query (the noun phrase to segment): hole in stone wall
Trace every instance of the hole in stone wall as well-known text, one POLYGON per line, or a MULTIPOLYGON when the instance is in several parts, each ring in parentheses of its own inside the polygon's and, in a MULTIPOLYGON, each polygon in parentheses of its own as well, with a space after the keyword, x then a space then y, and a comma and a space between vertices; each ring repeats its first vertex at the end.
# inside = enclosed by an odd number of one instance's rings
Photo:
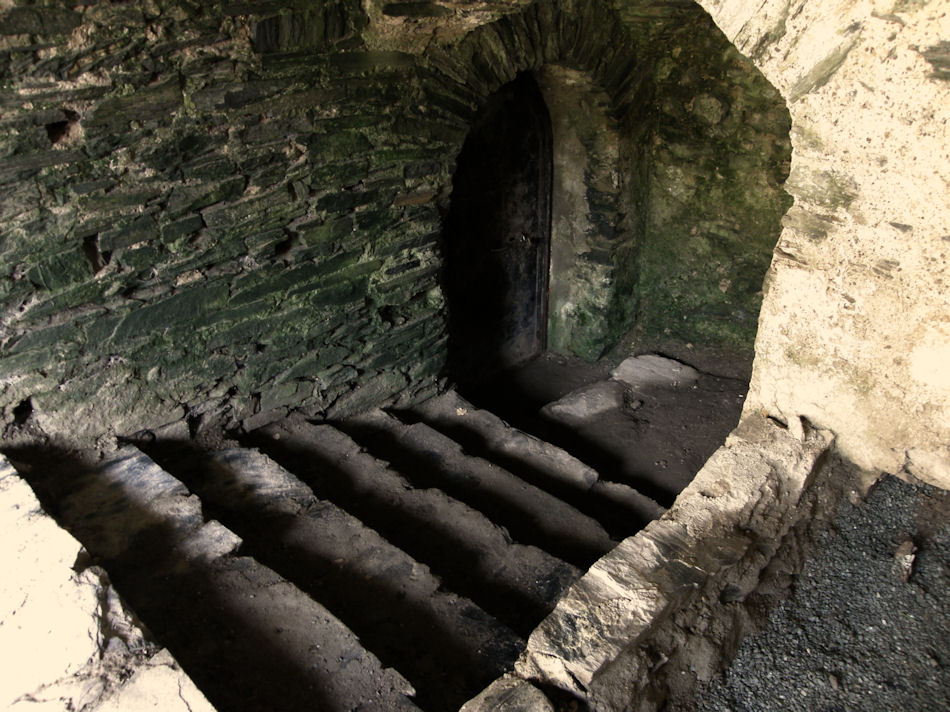
POLYGON ((93 274, 98 274, 109 262, 112 254, 108 252, 103 253, 100 248, 99 236, 98 233, 84 237, 83 240, 82 249, 85 256, 92 268, 93 274))
POLYGON ((274 253, 274 258, 280 258, 289 254, 293 247, 294 241, 294 237, 291 235, 285 239, 275 244, 274 253))
POLYGON ((204 418, 203 414, 195 414, 191 413, 186 416, 186 422, 190 437, 194 439, 202 425, 204 418))
POLYGON ((27 398, 18 404, 13 410, 14 424, 20 426, 26 424, 32 415, 33 413, 33 405, 31 399, 27 398))
POLYGON ((63 112, 66 116, 66 120, 48 123, 45 127, 51 144, 56 145, 68 137, 73 127, 79 119, 79 114, 69 109, 64 109, 63 112))

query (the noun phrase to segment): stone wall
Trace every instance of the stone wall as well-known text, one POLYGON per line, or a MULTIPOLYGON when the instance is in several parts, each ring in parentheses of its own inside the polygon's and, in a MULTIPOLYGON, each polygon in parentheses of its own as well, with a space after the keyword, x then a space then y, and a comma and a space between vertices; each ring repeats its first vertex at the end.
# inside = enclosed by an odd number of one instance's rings
POLYGON ((780 187, 788 171, 788 114, 778 93, 747 60, 736 52, 706 14, 692 2, 611 4, 582 2, 536 3, 474 29, 453 45, 430 44, 421 57, 459 101, 480 102, 519 71, 536 71, 550 110, 555 135, 551 294, 549 334, 551 348, 593 359, 610 353, 658 347, 689 358, 688 344, 728 349, 731 356, 750 363, 762 282, 789 198, 780 187))
POLYGON ((948 135, 950 13, 937 1, 834 2, 772 0, 753 5, 737 0, 709 0, 702 3, 738 49, 753 60, 789 103, 793 150, 788 190, 794 198, 768 272, 756 346, 752 388, 741 423, 664 516, 597 563, 534 633, 514 675, 495 684, 465 709, 514 709, 521 700, 540 709, 555 709, 538 688, 562 690, 596 709, 657 709, 678 681, 715 674, 720 656, 734 649, 747 621, 739 603, 763 584, 779 592, 797 567, 799 536, 839 494, 817 494, 811 483, 824 471, 832 488, 845 487, 858 468, 924 478, 945 488, 950 485, 947 359, 950 355, 948 271, 948 135), (784 447, 773 436, 788 443, 792 471, 777 461, 784 447), (729 544, 750 534, 755 542, 743 552, 729 544), (824 466, 817 452, 830 444, 835 453, 824 466), (791 544, 795 557, 783 561, 781 548, 791 544), (671 539, 654 538, 655 533, 681 531, 671 539), (692 602, 677 598, 677 591, 691 591, 692 602))
POLYGON ((846 456, 864 468, 897 472, 906 464, 912 473, 942 487, 950 487, 950 298, 950 211, 946 197, 950 189, 950 85, 947 80, 947 42, 950 37, 950 13, 940 0, 814 1, 770 0, 759 7, 732 0, 704 0, 703 5, 740 51, 751 58, 787 100, 792 119, 793 163, 786 188, 794 197, 771 267, 760 321, 753 381, 745 413, 762 410, 794 422, 797 415, 836 433, 838 446, 846 456))
MULTIPOLYGON (((637 345, 655 344, 691 362, 693 349, 716 348, 750 365, 765 277, 781 228, 781 218, 792 202, 782 187, 788 174, 791 149, 788 112, 779 93, 701 14, 678 27, 653 65, 656 113, 651 123, 647 210, 638 277, 639 316, 637 326, 637 345)), ((729 370, 721 363, 715 370, 729 370)))
POLYGON ((551 116, 553 132, 553 168, 551 243, 551 277, 549 291, 548 349, 557 353, 574 354, 594 361, 603 353, 608 329, 607 317, 613 272, 612 245, 619 211, 621 176, 619 131, 610 116, 610 97, 593 83, 588 73, 560 65, 546 64, 536 74, 551 116), (602 259, 592 258, 599 253, 602 259))
MULTIPOLYGON (((709 52, 677 30, 701 19, 693 3, 576 0, 524 2, 236 2, 209 5, 187 0, 64 3, 0 0, 0 417, 9 435, 32 427, 90 437, 184 419, 194 430, 213 415, 250 428, 297 406, 314 415, 333 414, 434 390, 444 357, 445 310, 438 282, 441 211, 447 207, 454 161, 478 104, 518 72, 554 63, 585 75, 606 97, 621 145, 618 154, 631 214, 607 208, 619 239, 609 245, 606 332, 616 338, 639 317, 623 346, 643 349, 668 335, 681 342, 749 336, 758 286, 747 267, 763 268, 770 219, 748 213, 748 202, 779 214, 787 204, 777 186, 784 171, 780 103, 727 45, 713 43, 709 52), (742 64, 741 86, 755 81, 752 101, 697 69, 712 57, 716 76, 742 64), (738 249, 723 273, 717 252, 754 231, 754 259, 738 249), (758 182, 721 184, 753 170, 758 182), (752 166, 734 150, 748 140, 752 166), (719 194, 736 213, 719 216, 719 194), (731 126, 718 144, 700 141, 731 126), (683 176, 682 159, 703 170, 683 176), (669 191, 692 189, 692 204, 669 191)), ((771 260, 758 327, 752 385, 742 425, 666 518, 606 560, 574 591, 559 612, 579 610, 599 626, 581 648, 560 650, 541 628, 520 667, 520 675, 571 686, 586 678, 609 709, 661 660, 644 659, 655 624, 676 612, 665 604, 645 613, 627 589, 616 591, 614 572, 627 570, 633 590, 662 593, 687 564, 713 577, 722 566, 697 567, 698 543, 713 530, 762 515, 762 537, 776 538, 801 515, 796 497, 813 470, 798 451, 819 436, 862 468, 910 473, 950 488, 950 266, 948 118, 950 17, 941 0, 765 0, 700 0, 724 34, 764 75, 788 105, 792 150, 787 190, 794 199, 771 260), (683 529, 691 538, 665 541, 670 552, 651 568, 636 558, 656 531, 683 529), (750 428, 777 428, 776 419, 789 426, 753 458, 743 441, 750 428), (714 517, 709 501, 724 498, 735 518, 714 517), (792 454, 790 471, 769 464, 783 446, 792 454), (615 617, 590 614, 599 600, 615 617), (657 578, 642 586, 643 567, 657 578)))
MULTIPOLYGON (((144 3, 6 3, 0 18, 0 82, 2 86, 0 285, 0 418, 11 435, 27 426, 83 439, 183 421, 194 431, 210 420, 250 429, 295 408, 320 417, 431 392, 445 360, 445 304, 438 284, 440 223, 448 203, 454 163, 478 105, 518 72, 555 64, 583 74, 600 95, 616 144, 606 152, 619 164, 610 170, 580 171, 587 228, 570 279, 583 294, 567 328, 569 349, 590 359, 604 354, 630 332, 643 344, 675 322, 674 339, 751 343, 749 324, 710 330, 708 317, 672 283, 701 282, 706 310, 753 318, 761 259, 746 257, 771 239, 769 220, 748 221, 744 186, 768 185, 768 210, 781 206, 781 192, 770 177, 775 158, 722 160, 727 152, 762 149, 756 137, 742 145, 741 119, 760 106, 758 79, 713 80, 708 73, 737 63, 722 37, 693 3, 645 3, 632 10, 594 2, 445 4, 328 2, 232 2, 207 6, 185 0, 144 3), (699 228, 667 194, 679 195, 690 180, 717 214, 699 228), (742 238, 721 241, 716 270, 703 269, 709 227, 735 231, 739 223, 742 238), (688 181, 673 166, 686 143, 703 141, 688 181)), ((596 163, 603 158, 589 141, 585 148, 596 163)))
POLYGON ((464 127, 429 116, 410 55, 363 51, 359 31, 365 20, 358 3, 260 2, 213 4, 172 1, 139 3, 84 3, 65 10, 60 3, 20 3, 0 15, 0 82, 2 86, 0 253, 1 314, 0 405, 4 422, 15 427, 29 420, 48 432, 87 437, 187 419, 194 430, 210 412, 249 427, 275 417, 292 404, 314 413, 338 412, 431 387, 443 359, 442 300, 436 280, 437 191, 445 185, 464 127))

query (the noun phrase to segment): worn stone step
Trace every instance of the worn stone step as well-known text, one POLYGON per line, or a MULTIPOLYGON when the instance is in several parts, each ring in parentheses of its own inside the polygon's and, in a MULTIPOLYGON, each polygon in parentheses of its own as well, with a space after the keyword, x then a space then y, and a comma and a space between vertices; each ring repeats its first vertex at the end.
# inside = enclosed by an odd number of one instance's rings
POLYGON ((42 508, 33 490, 0 453, 0 559, 6 567, 0 585, 0 650, 3 656, 3 672, 0 676, 0 709, 119 710, 152 708, 175 712, 214 712, 213 708, 169 653, 152 639, 115 590, 106 572, 99 566, 77 566, 87 555, 81 544, 53 520, 42 508), (108 688, 110 702, 102 707, 91 701, 108 688), (107 669, 121 670, 121 676, 101 677, 107 669))
POLYGON ((601 481, 596 470, 557 445, 513 427, 490 411, 477 408, 452 389, 398 414, 401 418, 417 419, 447 435, 462 445, 466 452, 483 457, 511 472, 522 479, 551 493, 599 521, 613 537, 622 538, 633 534, 665 511, 657 502, 624 483, 601 481))
POLYGON ((352 438, 329 424, 311 424, 301 419, 289 419, 251 433, 247 440, 311 486, 319 498, 330 500, 358 518, 418 561, 425 562, 449 589, 464 595, 520 634, 526 636, 553 607, 563 591, 581 575, 579 569, 537 548, 513 542, 507 532, 470 506, 433 487, 415 487, 403 475, 363 450, 352 438))
POLYGON ((600 523, 553 495, 528 483, 489 461, 466 454, 457 442, 423 423, 406 424, 381 410, 374 410, 344 420, 339 426, 377 455, 391 462, 418 486, 437 487, 477 508, 497 523, 507 528, 518 542, 539 546, 559 557, 585 568, 616 546, 600 523))
POLYGON ((635 534, 650 522, 662 516, 668 510, 655 500, 626 483, 599 480, 590 490, 591 507, 597 511, 598 517, 608 531, 616 532, 620 539, 635 534))
POLYGON ((240 447, 205 455, 190 453, 171 462, 155 457, 182 478, 200 495, 204 504, 245 539, 244 551, 274 568, 340 617, 384 663, 396 668, 410 680, 417 691, 416 702, 429 712, 453 711, 484 686, 510 668, 525 645, 523 640, 468 599, 440 589, 440 581, 431 571, 333 503, 318 499, 307 485, 260 451, 240 447))
POLYGON ((45 478, 44 489, 57 497, 60 518, 110 574, 118 590, 156 636, 167 646, 218 710, 293 710, 312 705, 327 710, 418 710, 409 699, 415 692, 411 684, 397 672, 384 666, 338 618, 290 582, 251 557, 234 555, 241 538, 216 521, 205 520, 200 501, 179 481, 134 447, 126 447, 108 462, 92 470, 61 471, 45 478), (55 483, 62 483, 63 490, 54 493, 55 483))
POLYGON ((536 479, 577 491, 588 491, 599 480, 597 471, 555 445, 513 427, 492 412, 477 408, 452 389, 417 405, 407 411, 466 446, 478 446, 480 450, 504 457, 507 462, 521 470, 531 469, 537 471, 536 479))
POLYGON ((95 556, 107 560, 120 560, 125 556, 137 557, 142 547, 155 548, 158 541, 166 550, 175 549, 188 560, 211 560, 236 550, 241 540, 215 521, 205 521, 200 500, 187 489, 183 483, 162 469, 146 455, 133 446, 127 446, 97 468, 70 473, 58 498, 58 510, 70 529, 95 556))

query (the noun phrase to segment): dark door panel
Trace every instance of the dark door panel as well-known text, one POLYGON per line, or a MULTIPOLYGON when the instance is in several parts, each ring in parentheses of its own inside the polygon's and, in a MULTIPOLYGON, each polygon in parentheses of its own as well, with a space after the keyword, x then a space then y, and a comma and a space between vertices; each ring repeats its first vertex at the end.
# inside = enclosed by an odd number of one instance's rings
POLYGON ((450 211, 445 224, 443 245, 445 262, 444 285, 450 308, 449 368, 457 381, 469 382, 532 358, 545 348, 550 222, 551 168, 551 122, 539 88, 530 74, 522 74, 490 97, 476 119, 458 159, 450 211))

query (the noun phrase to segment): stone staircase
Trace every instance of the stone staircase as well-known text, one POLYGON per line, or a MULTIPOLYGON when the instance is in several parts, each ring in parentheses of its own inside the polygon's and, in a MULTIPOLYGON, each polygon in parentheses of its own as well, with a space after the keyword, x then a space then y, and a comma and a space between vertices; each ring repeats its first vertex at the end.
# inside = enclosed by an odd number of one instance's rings
POLYGON ((296 416, 247 434, 234 449, 201 451, 190 441, 155 438, 128 444, 105 463, 87 469, 64 458, 13 457, 46 505, 108 572, 127 602, 219 710, 455 710, 514 665, 529 635, 565 592, 595 561, 665 510, 630 484, 611 481, 559 447, 514 428, 450 391, 408 411, 375 410, 334 423, 315 423, 296 416))

